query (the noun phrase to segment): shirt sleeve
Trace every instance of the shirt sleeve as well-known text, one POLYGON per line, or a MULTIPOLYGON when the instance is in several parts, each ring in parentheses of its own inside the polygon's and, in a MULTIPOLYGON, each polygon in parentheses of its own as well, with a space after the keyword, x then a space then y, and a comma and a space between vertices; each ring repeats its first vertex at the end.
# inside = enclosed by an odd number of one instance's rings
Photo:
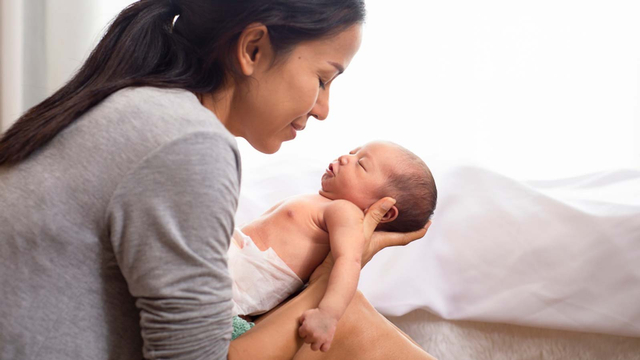
POLYGON ((165 145, 144 159, 134 170, 127 174, 114 193, 110 202, 107 215, 110 237, 118 264, 139 310, 144 357, 150 359, 226 359, 232 328, 231 305, 231 282, 227 267, 227 250, 233 230, 240 186, 240 157, 233 139, 213 132, 191 133, 165 145))

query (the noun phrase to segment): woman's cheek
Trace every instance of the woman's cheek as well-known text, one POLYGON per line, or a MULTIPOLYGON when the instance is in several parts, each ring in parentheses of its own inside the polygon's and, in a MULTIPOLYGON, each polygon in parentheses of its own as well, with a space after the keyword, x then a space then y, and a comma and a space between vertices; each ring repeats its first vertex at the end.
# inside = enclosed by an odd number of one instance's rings
POLYGON ((296 103, 301 105, 300 106, 302 112, 303 110, 305 114, 309 113, 313 108, 317 100, 319 93, 319 80, 314 76, 311 81, 308 77, 301 77, 297 78, 296 92, 295 93, 296 99, 296 103))

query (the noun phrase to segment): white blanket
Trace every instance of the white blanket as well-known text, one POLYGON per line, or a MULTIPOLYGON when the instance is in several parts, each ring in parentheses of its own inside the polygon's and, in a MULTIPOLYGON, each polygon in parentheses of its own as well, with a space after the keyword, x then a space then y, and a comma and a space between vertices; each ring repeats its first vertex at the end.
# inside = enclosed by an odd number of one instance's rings
MULTIPOLYGON (((359 288, 382 314, 399 316, 419 308, 426 309, 446 319, 475 320, 640 337, 640 171, 624 170, 555 181, 519 182, 484 169, 471 167, 453 167, 445 169, 433 169, 439 191, 439 201, 428 236, 405 247, 387 249, 378 254, 362 272, 359 288)), ((275 161, 245 170, 237 219, 239 225, 254 218, 283 198, 303 193, 317 192, 320 178, 327 164, 313 161, 288 164, 275 161)))

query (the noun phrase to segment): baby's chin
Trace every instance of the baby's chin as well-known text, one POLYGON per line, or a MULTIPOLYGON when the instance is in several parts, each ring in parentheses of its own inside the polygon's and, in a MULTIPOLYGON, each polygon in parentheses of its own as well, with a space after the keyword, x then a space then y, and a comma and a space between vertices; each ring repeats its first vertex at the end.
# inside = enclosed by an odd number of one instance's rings
POLYGON ((355 199, 352 199, 348 196, 344 196, 344 195, 340 193, 324 191, 326 190, 322 187, 319 191, 319 194, 324 197, 331 200, 346 200, 352 202, 362 210, 364 211, 367 207, 363 207, 361 203, 360 205, 355 199))
POLYGON ((319 193, 320 195, 331 200, 335 200, 340 199, 333 194, 334 193, 329 192, 324 189, 324 187, 323 185, 319 191, 319 193))

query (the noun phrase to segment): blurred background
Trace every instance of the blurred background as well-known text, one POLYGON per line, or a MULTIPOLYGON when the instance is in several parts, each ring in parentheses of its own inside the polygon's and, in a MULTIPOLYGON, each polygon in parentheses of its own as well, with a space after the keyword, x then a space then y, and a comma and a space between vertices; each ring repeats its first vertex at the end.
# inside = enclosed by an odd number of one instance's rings
MULTIPOLYGON (((330 116, 322 123, 311 119, 306 129, 274 155, 260 154, 239 138, 245 170, 249 172, 271 162, 282 164, 311 161, 323 164, 361 144, 376 139, 392 140, 417 153, 435 170, 443 164, 475 164, 521 180, 554 179, 625 168, 640 169, 640 3, 636 0, 585 1, 571 0, 510 1, 506 0, 397 1, 369 0, 362 48, 347 70, 332 86, 330 116)), ((4 131, 28 108, 41 101, 68 80, 99 40, 110 20, 132 0, 0 0, 0 126, 4 131)))

